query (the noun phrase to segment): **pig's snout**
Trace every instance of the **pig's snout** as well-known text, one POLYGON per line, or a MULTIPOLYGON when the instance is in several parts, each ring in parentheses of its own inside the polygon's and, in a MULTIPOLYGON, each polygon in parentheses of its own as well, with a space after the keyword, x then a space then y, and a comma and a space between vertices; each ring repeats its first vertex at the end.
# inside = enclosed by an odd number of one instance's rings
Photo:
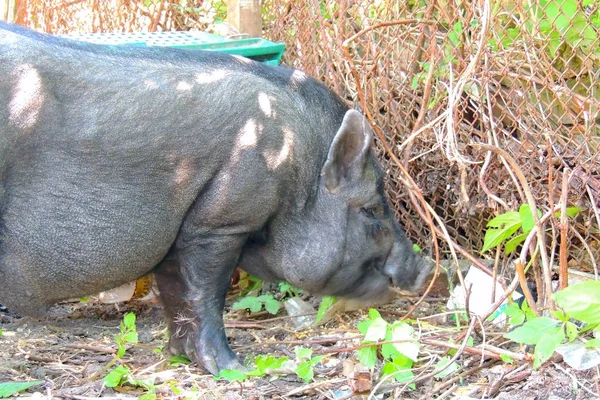
POLYGON ((387 259, 383 269, 383 273, 390 281, 392 286, 397 287, 404 290, 415 291, 419 289, 428 275, 431 269, 430 263, 424 258, 414 252, 412 248, 402 244, 395 243, 387 259))

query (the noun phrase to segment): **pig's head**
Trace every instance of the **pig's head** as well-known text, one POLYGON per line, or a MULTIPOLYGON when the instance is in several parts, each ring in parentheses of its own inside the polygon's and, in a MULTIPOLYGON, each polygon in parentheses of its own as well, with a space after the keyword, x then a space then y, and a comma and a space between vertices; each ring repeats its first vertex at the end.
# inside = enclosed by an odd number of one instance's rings
POLYGON ((382 171, 372 153, 372 131, 362 114, 354 110, 348 110, 345 115, 329 149, 326 160, 321 170, 318 188, 303 206, 285 216, 275 218, 262 235, 251 240, 242 255, 241 266, 249 272, 265 279, 283 279, 314 294, 342 296, 364 300, 377 300, 389 296, 389 285, 411 290, 419 288, 428 271, 425 261, 416 254, 394 216, 385 197, 382 171))

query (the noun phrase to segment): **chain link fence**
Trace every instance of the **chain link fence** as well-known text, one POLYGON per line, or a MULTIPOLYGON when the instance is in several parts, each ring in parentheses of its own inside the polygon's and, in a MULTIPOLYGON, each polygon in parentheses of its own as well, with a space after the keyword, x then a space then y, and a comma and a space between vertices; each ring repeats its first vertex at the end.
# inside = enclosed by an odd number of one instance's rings
MULTIPOLYGON (((394 207, 410 238, 424 248, 432 248, 432 243, 439 244, 443 258, 456 251, 469 258, 480 258, 487 221, 498 215, 528 204, 541 212, 544 229, 537 234, 539 256, 533 258, 548 270, 554 264, 594 273, 600 258, 600 6, 597 0, 425 0, 394 1, 266 0, 263 5, 264 37, 287 45, 283 63, 303 70, 322 81, 366 114, 376 129, 378 150, 387 170, 387 187, 394 207), (578 215, 562 220, 555 212, 570 206, 580 207, 578 215)), ((40 0, 20 3, 16 20, 22 24, 53 33, 77 32, 212 29, 225 18, 226 8, 221 1, 40 0)), ((505 266, 517 257, 499 252, 495 256, 505 266)), ((539 268, 532 269, 539 278, 539 268)))
MULTIPOLYGON (((600 4, 596 1, 555 0, 489 1, 321 1, 288 2, 267 0, 266 35, 273 40, 287 42, 286 62, 319 78, 364 111, 380 130, 379 145, 388 168, 388 188, 394 206, 411 239, 428 247, 434 230, 445 253, 452 248, 479 258, 487 222, 494 217, 527 203, 544 213, 574 205, 581 209, 578 215, 565 221, 551 213, 544 228, 543 260, 549 266, 561 264, 594 273, 600 258, 600 110, 600 4), (426 223, 429 212, 434 223, 426 223)), ((505 266, 514 258, 499 254, 505 266)))

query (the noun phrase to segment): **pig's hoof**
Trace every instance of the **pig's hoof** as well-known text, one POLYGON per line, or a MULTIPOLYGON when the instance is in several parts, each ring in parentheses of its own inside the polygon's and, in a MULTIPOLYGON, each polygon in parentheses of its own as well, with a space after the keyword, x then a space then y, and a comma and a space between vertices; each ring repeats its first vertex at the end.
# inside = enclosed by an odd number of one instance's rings
POLYGON ((237 357, 230 348, 225 338, 221 339, 219 336, 199 335, 198 341, 196 343, 196 357, 198 362, 209 372, 214 375, 218 375, 220 371, 228 369, 233 370, 238 370, 243 372, 248 370, 239 362, 237 357))

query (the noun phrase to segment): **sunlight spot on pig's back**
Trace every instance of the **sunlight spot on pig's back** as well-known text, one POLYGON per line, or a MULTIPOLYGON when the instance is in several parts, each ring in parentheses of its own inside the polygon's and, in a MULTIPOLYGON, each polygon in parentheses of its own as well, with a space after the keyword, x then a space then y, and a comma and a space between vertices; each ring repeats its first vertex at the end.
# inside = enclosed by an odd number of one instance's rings
POLYGON ((34 128, 38 121, 39 115, 45 100, 45 95, 43 89, 43 84, 42 79, 38 71, 32 65, 24 64, 18 67, 14 73, 17 76, 16 81, 9 104, 9 123, 21 130, 24 133, 29 133, 34 128))

